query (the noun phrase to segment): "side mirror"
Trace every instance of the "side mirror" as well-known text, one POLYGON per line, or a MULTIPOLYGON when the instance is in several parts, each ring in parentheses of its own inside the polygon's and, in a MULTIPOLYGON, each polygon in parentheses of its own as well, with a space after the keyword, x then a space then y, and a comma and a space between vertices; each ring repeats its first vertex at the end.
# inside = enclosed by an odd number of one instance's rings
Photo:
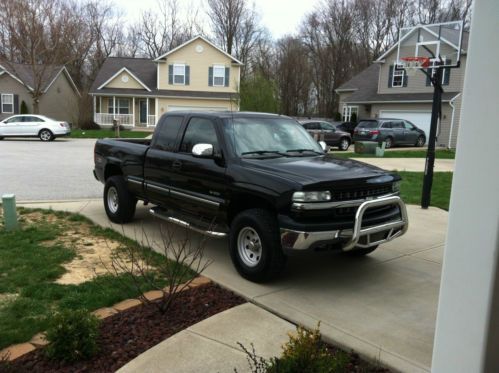
POLYGON ((324 141, 320 141, 318 142, 324 152, 325 151, 327 150, 327 145, 324 141))
POLYGON ((196 144, 192 149, 192 155, 195 157, 205 158, 209 158, 213 157, 214 152, 213 145, 200 143, 201 144, 196 144))

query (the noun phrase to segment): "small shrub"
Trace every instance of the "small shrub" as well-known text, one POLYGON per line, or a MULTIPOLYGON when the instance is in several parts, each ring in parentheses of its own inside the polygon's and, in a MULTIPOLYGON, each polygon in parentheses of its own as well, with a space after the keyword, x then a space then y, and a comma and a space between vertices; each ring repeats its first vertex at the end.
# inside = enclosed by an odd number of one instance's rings
POLYGON ((357 123, 357 115, 356 113, 352 113, 351 115, 350 122, 355 123, 357 123))
POLYGON ((346 371, 350 363, 350 359, 349 355, 342 351, 338 351, 333 354, 329 351, 321 340, 319 325, 315 330, 310 331, 298 325, 296 333, 290 334, 290 339, 283 347, 283 355, 279 358, 273 358, 266 360, 256 355, 254 348, 250 351, 240 344, 247 356, 250 367, 252 373, 293 373, 297 372, 306 373, 333 373, 346 371))
POLYGON ((25 101, 23 100, 21 101, 20 110, 20 114, 29 114, 29 110, 27 105, 25 101))
POLYGON ((70 362, 87 359, 93 356, 98 350, 97 342, 99 321, 97 317, 93 315, 86 310, 65 310, 53 315, 49 321, 46 337, 49 343, 45 350, 48 357, 55 360, 70 362))
POLYGON ((342 121, 342 116, 340 112, 335 112, 334 115, 334 121, 338 121, 336 122, 342 121))

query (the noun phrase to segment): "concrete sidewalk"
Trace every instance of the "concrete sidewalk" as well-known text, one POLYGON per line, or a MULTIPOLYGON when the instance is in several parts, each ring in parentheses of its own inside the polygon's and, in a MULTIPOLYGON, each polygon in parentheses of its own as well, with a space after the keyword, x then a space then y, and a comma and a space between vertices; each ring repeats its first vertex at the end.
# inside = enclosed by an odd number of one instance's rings
MULTIPOLYGON (((350 258, 334 253, 327 252, 289 258, 286 270, 278 280, 268 284, 257 284, 249 282, 240 277, 232 266, 225 239, 208 241, 204 255, 213 262, 203 274, 218 283, 242 295, 254 303, 291 322, 313 328, 321 320, 321 331, 325 340, 348 350, 353 349, 365 357, 376 360, 394 369, 406 372, 430 371, 443 249, 447 222, 447 212, 436 208, 423 210, 415 206, 408 206, 410 228, 406 235, 382 246, 372 254, 363 258, 350 258)), ((81 213, 100 225, 122 231, 131 238, 141 237, 144 231, 156 250, 160 249, 159 221, 150 216, 146 207, 138 205, 135 222, 122 226, 111 224, 105 214, 101 200, 76 202, 31 204, 26 207, 38 207, 77 212, 81 213)), ((185 233, 183 229, 167 224, 168 229, 180 235, 185 233)), ((202 236, 191 232, 190 237, 195 245, 202 236)))
POLYGON ((235 367, 239 373, 249 372, 249 367, 246 355, 238 344, 240 343, 251 352, 251 344, 253 344, 258 355, 265 358, 282 355, 282 346, 288 339, 288 333, 296 330, 294 325, 250 303, 246 303, 213 316, 190 327, 165 340, 137 357, 116 372, 123 373, 145 372, 152 373, 168 372, 177 373, 208 372, 233 373, 235 367))
MULTIPOLYGON (((398 171, 424 172, 426 158, 351 158, 355 160, 373 165, 389 171, 397 170, 398 171)), ((454 172, 455 159, 435 159, 435 163, 434 172, 454 172)))

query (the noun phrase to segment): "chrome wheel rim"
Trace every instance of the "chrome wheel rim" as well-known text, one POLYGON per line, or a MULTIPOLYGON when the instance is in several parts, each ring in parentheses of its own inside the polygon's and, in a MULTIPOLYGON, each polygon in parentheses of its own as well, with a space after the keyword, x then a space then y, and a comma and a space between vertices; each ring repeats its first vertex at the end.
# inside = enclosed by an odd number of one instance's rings
POLYGON ((49 141, 51 137, 51 134, 47 131, 42 131, 40 135, 41 139, 44 141, 49 141))
POLYGON ((240 230, 238 237, 237 243, 239 256, 244 264, 249 267, 253 267, 257 266, 261 259, 262 251, 262 246, 260 238, 257 232, 253 228, 249 227, 245 227, 240 230))
POLYGON ((423 137, 420 137, 418 140, 418 146, 423 146, 425 141, 423 137))
POLYGON ((344 139, 341 142, 341 149, 344 150, 348 149, 349 145, 349 144, 348 140, 344 139))
POLYGON ((392 140, 389 138, 388 137, 385 141, 385 148, 390 148, 392 145, 392 140))
POLYGON ((114 214, 118 211, 119 206, 118 199, 118 194, 116 189, 113 185, 108 189, 107 196, 107 203, 109 211, 114 214))

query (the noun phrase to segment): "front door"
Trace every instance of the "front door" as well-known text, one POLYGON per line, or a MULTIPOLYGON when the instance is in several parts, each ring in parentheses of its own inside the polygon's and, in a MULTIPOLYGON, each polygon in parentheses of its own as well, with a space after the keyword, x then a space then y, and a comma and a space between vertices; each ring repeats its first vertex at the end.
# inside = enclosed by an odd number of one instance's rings
POLYGON ((147 122, 147 114, 148 116, 147 110, 148 112, 147 105, 147 101, 145 100, 140 100, 139 103, 140 121, 141 124, 146 124, 147 122))
POLYGON ((44 121, 43 119, 35 116, 26 115, 28 116, 23 116, 23 119, 19 126, 21 134, 27 136, 37 136, 40 130, 42 129, 44 121))
POLYGON ((6 136, 21 135, 21 131, 20 126, 22 122, 22 118, 21 116, 17 116, 15 117, 14 117, 4 121, 5 122, 0 122, 0 136, 6 136))

